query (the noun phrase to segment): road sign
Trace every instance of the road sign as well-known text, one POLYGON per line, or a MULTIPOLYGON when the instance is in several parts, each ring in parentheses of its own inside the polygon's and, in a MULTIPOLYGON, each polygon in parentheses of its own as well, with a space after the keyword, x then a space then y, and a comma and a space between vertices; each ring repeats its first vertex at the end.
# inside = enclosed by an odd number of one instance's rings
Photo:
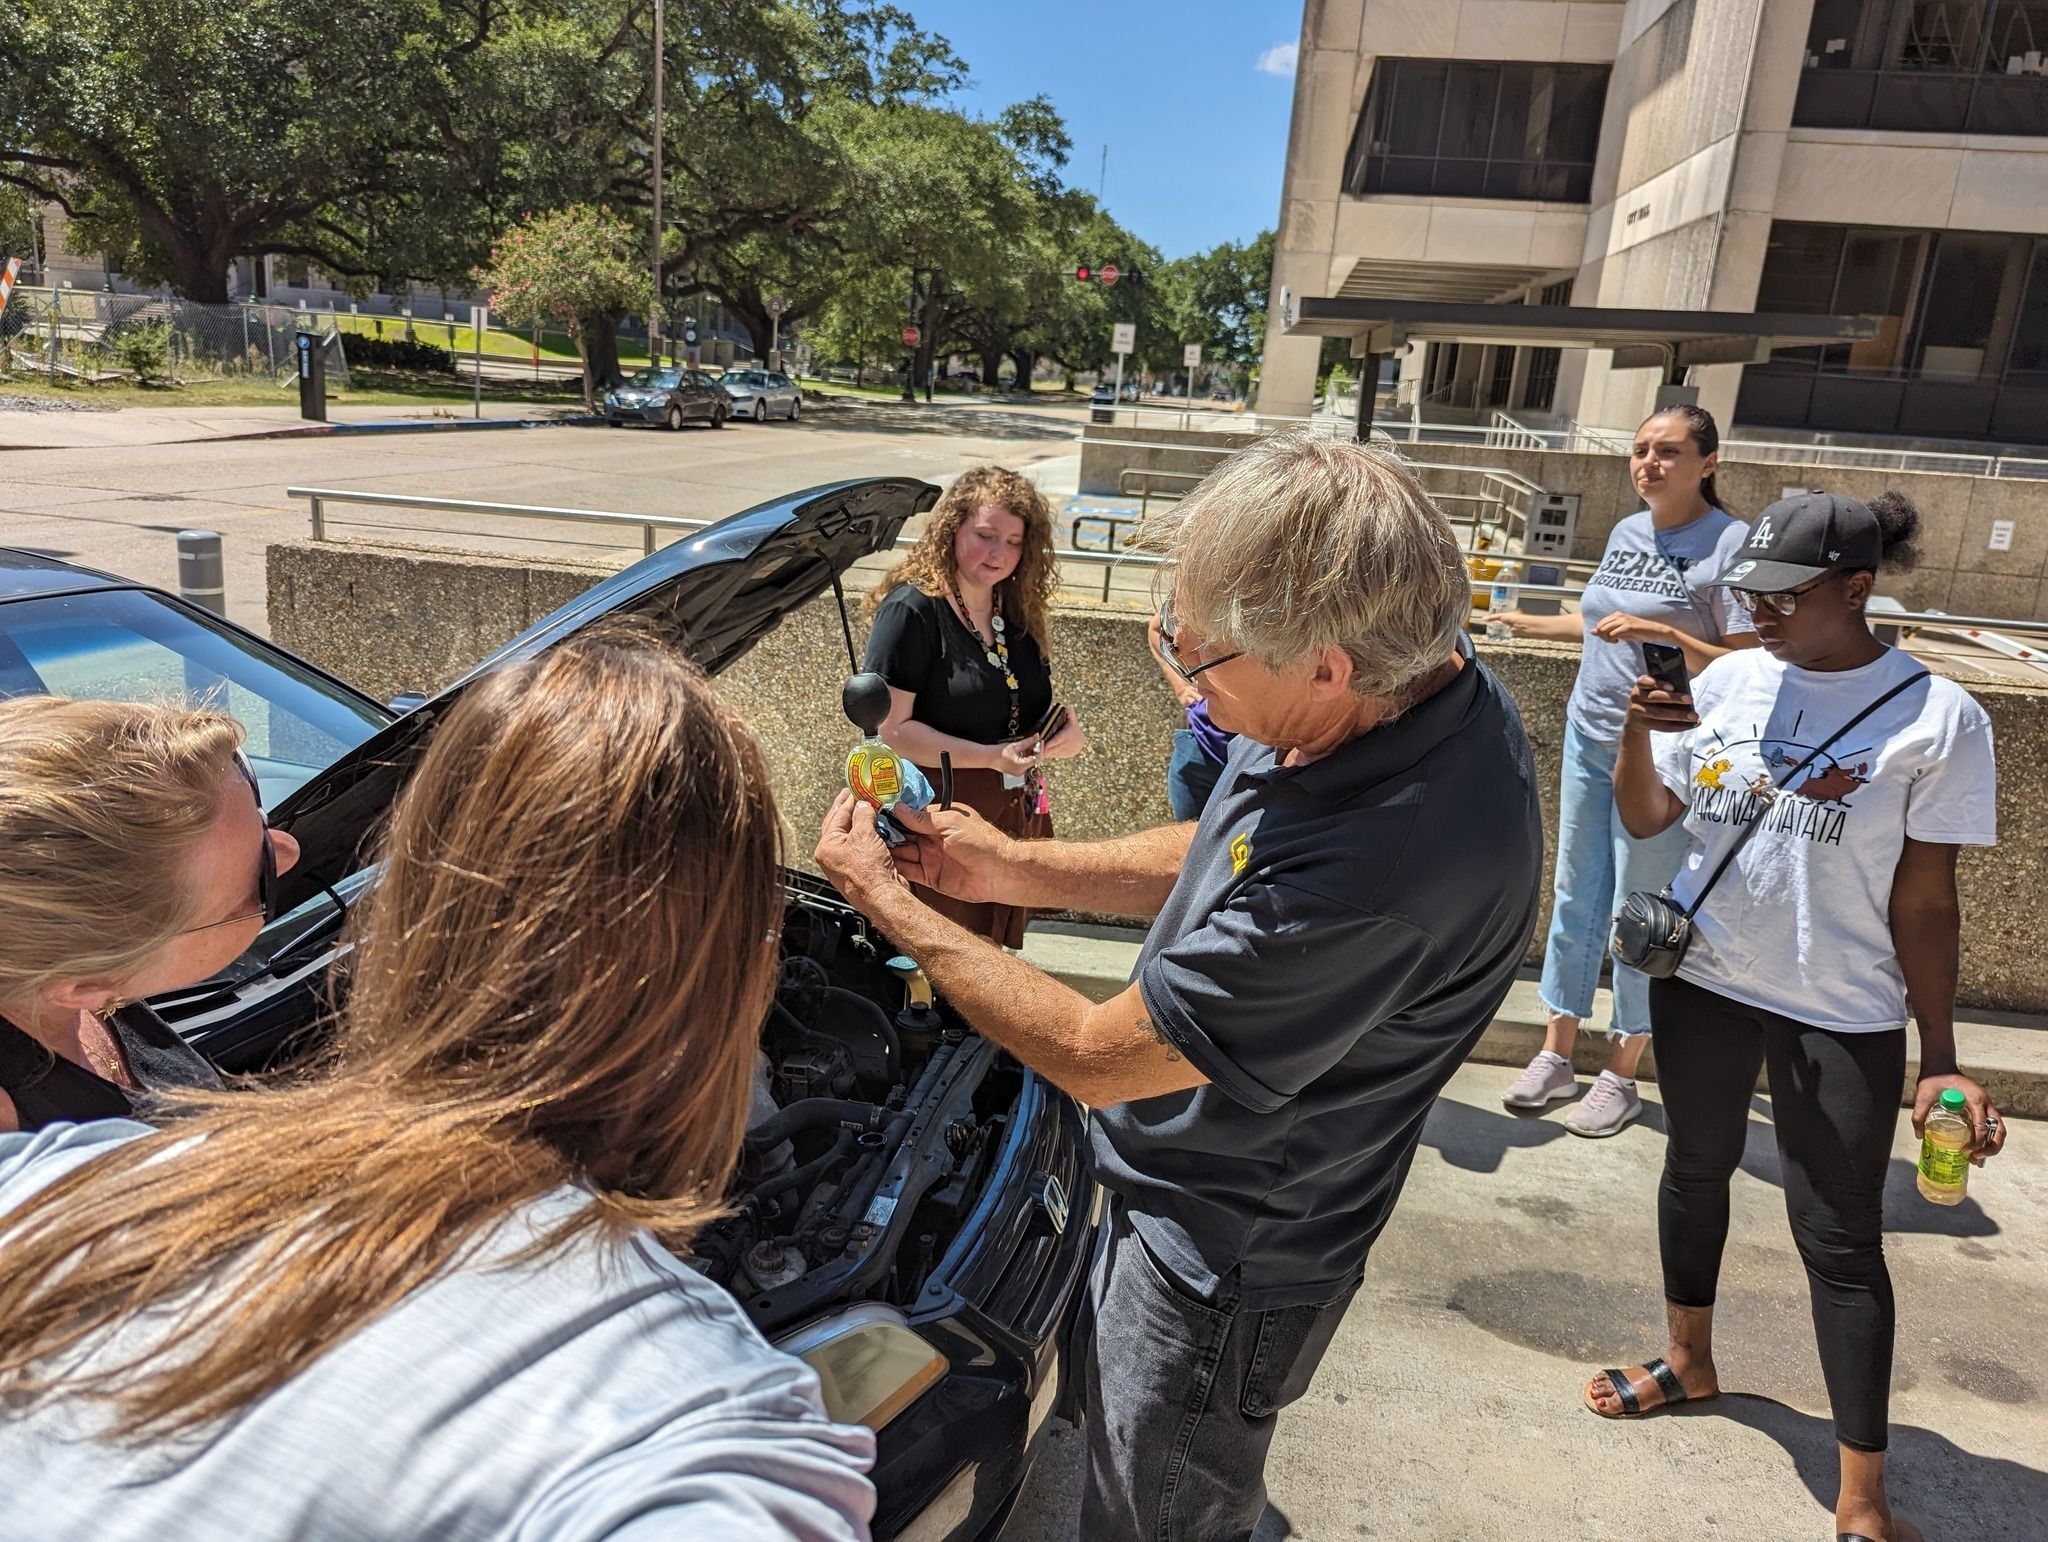
POLYGON ((1135 324, 1126 322, 1113 324, 1112 351, 1121 354, 1135 351, 1135 324))
POLYGON ((1120 275, 1119 269, 1113 264, 1105 264, 1101 270, 1100 275, 1101 282, 1105 285, 1112 286, 1117 282, 1120 275))
POLYGON ((1192 343, 1184 346, 1183 355, 1184 366, 1191 368, 1201 365, 1201 345, 1192 343))
POLYGON ((919 327, 913 324, 905 326, 902 330, 902 344, 907 347, 917 347, 921 339, 921 332, 919 327))
POLYGON ((784 310, 786 306, 785 300, 781 298, 772 298, 767 301, 766 307, 770 316, 779 316, 784 310))

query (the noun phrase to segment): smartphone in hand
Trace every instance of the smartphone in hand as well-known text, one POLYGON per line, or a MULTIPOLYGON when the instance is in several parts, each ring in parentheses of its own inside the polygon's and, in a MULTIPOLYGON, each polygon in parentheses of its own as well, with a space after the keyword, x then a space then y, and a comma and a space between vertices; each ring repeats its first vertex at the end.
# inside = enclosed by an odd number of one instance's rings
POLYGON ((1675 645, 1651 641, 1640 643, 1645 663, 1645 673, 1663 689, 1677 697, 1690 698, 1691 692, 1689 673, 1683 649, 1675 645))
POLYGON ((1032 736, 1034 747, 1040 748, 1064 727, 1068 719, 1069 713, 1065 704, 1055 703, 1050 709, 1032 736))

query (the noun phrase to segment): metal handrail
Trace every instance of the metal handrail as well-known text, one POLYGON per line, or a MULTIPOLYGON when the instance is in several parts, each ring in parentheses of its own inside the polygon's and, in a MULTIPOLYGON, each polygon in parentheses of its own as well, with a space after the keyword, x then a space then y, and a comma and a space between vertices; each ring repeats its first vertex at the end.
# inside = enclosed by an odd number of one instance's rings
MULTIPOLYGON (((702 531, 718 521, 674 516, 625 514, 609 511, 509 504, 357 490, 288 487, 287 496, 308 499, 313 538, 327 539, 326 503, 338 503, 407 508, 643 528, 650 543, 653 530, 702 531)), ((1961 631, 1975 630, 2048 637, 2048 621, 1889 610, 1871 613, 1873 624, 1888 627, 1961 631)), ((1109 598, 1111 570, 1119 566, 1158 568, 1170 560, 1155 554, 1126 551, 1106 552, 1064 548, 1054 551, 1055 559, 1104 569, 1104 600, 1109 598)), ((1528 568, 1545 565, 1570 571, 1597 569, 1596 561, 1467 547, 1462 555, 1528 568)), ((1547 585, 1495 578, 1471 580, 1474 590, 1488 589, 1498 582, 1508 582, 1519 592, 1575 598, 1583 586, 1547 585)), ((897 537, 894 549, 909 550, 919 544, 913 537, 897 537)), ((446 530, 427 533, 464 534, 446 530)))
POLYGON ((692 533, 709 527, 714 521, 673 516, 623 514, 611 511, 493 503, 414 495, 325 488, 287 487, 287 497, 308 499, 312 538, 326 539, 326 503, 340 503, 499 515, 538 519, 642 527, 644 553, 656 551, 655 532, 663 528, 692 533))
MULTIPOLYGON (((287 497, 308 499, 311 534, 315 540, 328 540, 327 504, 350 504, 642 528, 644 551, 656 551, 655 532, 663 529, 692 534, 711 527, 717 520, 671 516, 626 514, 613 511, 522 505, 348 489, 289 487, 287 497)), ((1163 566, 1167 559, 1151 554, 1121 551, 1101 552, 1062 547, 1052 553, 1058 561, 1103 567, 1103 598, 1109 599, 1111 570, 1120 565, 1142 568, 1163 566)), ((366 528, 393 529, 418 528, 429 534, 484 534, 426 527, 400 527, 357 521, 366 528)), ((898 550, 912 550, 919 544, 914 538, 899 536, 892 545, 898 550)))

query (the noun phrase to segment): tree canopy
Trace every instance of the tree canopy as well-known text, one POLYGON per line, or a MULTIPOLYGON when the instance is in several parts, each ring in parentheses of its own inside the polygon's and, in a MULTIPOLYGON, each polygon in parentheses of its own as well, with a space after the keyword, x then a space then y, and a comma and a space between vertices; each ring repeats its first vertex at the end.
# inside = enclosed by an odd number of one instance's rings
MULTIPOLYGON (((652 197, 651 0, 352 0, 343 26, 328 0, 17 0, 0 10, 0 189, 67 209, 77 240, 106 248, 125 272, 200 300, 223 301, 232 260, 276 254, 310 260, 351 287, 463 284, 483 266, 502 297, 541 292, 527 249, 542 229, 618 265, 617 282, 563 256, 554 277, 587 276, 597 287, 570 306, 585 331, 601 317, 644 313, 651 300, 624 282, 646 266, 652 197)), ((1112 323, 1136 323, 1140 369, 1174 370, 1188 341, 1242 380, 1261 348, 1272 236, 1170 262, 1064 179, 1071 140, 1056 108, 1039 95, 982 118, 949 103, 968 68, 944 38, 919 28, 905 9, 877 0, 668 0, 665 37, 663 273, 669 292, 699 287, 717 296, 765 348, 780 316, 840 357, 886 359, 905 320, 921 323, 925 352, 971 352, 988 376, 1007 358, 1025 382, 1041 356, 1077 372, 1106 366, 1112 323), (1077 261, 1143 269, 1144 285, 1075 282, 1077 261)))

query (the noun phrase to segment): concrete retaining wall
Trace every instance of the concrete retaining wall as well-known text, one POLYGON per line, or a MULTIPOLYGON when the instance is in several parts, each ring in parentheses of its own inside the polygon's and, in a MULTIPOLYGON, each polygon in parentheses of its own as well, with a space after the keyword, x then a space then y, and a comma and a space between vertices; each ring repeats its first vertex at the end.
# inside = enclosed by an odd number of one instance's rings
MULTIPOLYGON (((269 548, 270 631, 279 643, 382 696, 442 685, 500 642, 609 573, 610 569, 299 540, 269 548)), ((1088 754, 1055 768, 1053 817, 1061 835, 1092 839, 1162 823, 1168 818, 1162 777, 1179 712, 1144 647, 1144 617, 1126 609, 1063 605, 1056 615, 1053 651, 1059 695, 1073 706, 1094 742, 1088 754)), ((2048 689, 1972 687, 1993 718, 2000 765, 1999 848, 1964 852, 1961 865, 1965 917, 1961 996, 1970 1008, 2048 1014, 2048 747, 2048 689)), ((746 715, 763 744, 789 826, 791 857, 806 866, 817 823, 843 777, 843 756, 854 735, 837 708, 846 655, 835 607, 828 596, 788 620, 720 679, 720 690, 746 715)), ((1482 644, 1481 653, 1520 702, 1543 781, 1547 838, 1554 849, 1563 710, 1577 666, 1577 649, 1558 644, 1482 644)), ((1540 956, 1540 926, 1530 956, 1540 956)))
MULTIPOLYGON (((1717 486, 1732 511, 1747 519, 1791 489, 1813 487, 1866 499, 1890 486, 1913 498, 1923 517, 1919 567, 1912 573, 1884 579, 1879 589, 1914 610, 1943 610, 1952 614, 2048 620, 2048 481, 1729 461, 1718 473, 1717 486), (1993 521, 2010 519, 2015 527, 2010 550, 1990 550, 1993 521)), ((1510 470, 1553 492, 1580 494, 1582 502, 1573 556, 1597 560, 1614 523, 1642 506, 1629 480, 1626 458, 1617 454, 1503 449, 1478 445, 1420 444, 1399 449, 1416 462, 1510 470)), ((1194 447, 1238 449, 1254 437, 1246 434, 1091 426, 1083 443, 1082 491, 1114 494, 1123 468, 1205 472, 1220 459, 1194 447), (1141 450, 1089 440, 1141 441, 1161 447, 1141 450)), ((1434 493, 1480 493, 1479 481, 1453 472, 1428 472, 1423 478, 1434 493)), ((1164 484, 1177 491, 1192 484, 1164 484)))

